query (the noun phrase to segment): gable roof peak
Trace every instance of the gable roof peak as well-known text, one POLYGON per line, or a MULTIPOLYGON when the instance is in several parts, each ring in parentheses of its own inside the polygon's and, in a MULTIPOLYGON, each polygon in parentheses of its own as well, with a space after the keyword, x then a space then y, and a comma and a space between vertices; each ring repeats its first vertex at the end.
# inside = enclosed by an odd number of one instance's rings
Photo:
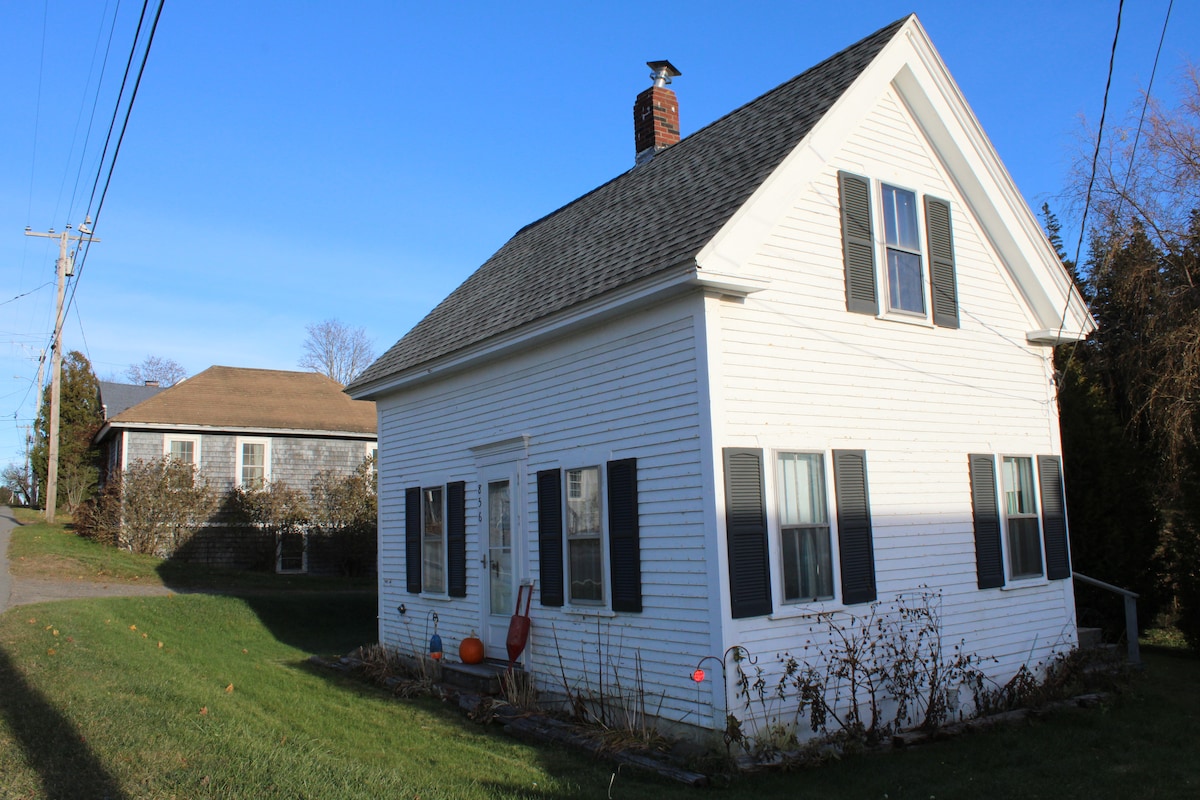
MULTIPOLYGON (((541 320, 562 315, 590 301, 695 262, 696 256, 856 81, 906 23, 916 16, 911 14, 884 27, 676 143, 654 152, 654 157, 522 229, 346 389, 353 397, 376 397, 407 371, 470 351, 541 320)), ((652 85, 646 92, 672 92, 652 85)))

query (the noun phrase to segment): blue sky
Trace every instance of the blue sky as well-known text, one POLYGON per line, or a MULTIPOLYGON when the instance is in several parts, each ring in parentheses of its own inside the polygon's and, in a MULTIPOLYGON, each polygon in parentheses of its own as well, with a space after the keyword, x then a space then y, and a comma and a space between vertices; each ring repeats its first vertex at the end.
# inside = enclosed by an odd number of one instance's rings
MULTIPOLYGON (((365 329, 381 353, 518 229, 633 166, 632 101, 649 82, 644 61, 668 58, 684 73, 675 82, 684 136, 914 9, 1031 207, 1048 200, 1070 222, 1061 194, 1081 142, 1082 120, 1098 121, 1117 11, 1117 0, 983 3, 859 1, 850 14, 845 3, 604 2, 434 3, 168 0, 103 210, 64 333, 64 349, 85 351, 102 379, 152 355, 175 359, 194 374, 214 364, 294 370, 308 324, 332 317, 365 329)), ((12 0, 0 8, 0 315, 0 466, 23 459, 24 428, 36 414, 36 353, 48 343, 53 322, 55 243, 21 234, 81 222, 141 4, 121 1, 103 83, 97 89, 100 61, 118 0, 12 0), (94 101, 98 107, 88 148, 82 148, 94 101)), ((1110 120, 1122 120, 1148 81, 1169 0, 1126 2, 1110 101, 1110 120)), ((1199 59, 1200 3, 1177 2, 1173 11, 1153 92, 1169 102, 1182 66, 1199 59)), ((1064 236, 1073 250, 1077 227, 1064 236)))

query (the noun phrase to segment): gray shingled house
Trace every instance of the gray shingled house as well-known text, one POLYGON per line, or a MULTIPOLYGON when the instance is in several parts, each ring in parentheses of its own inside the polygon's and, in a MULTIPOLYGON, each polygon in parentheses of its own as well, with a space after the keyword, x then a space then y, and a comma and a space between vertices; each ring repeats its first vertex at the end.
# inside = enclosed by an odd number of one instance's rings
MULTIPOLYGON (((376 450, 376 421, 374 403, 349 399, 337 382, 316 373, 215 366, 108 416, 94 440, 101 450, 102 484, 111 472, 123 469, 136 458, 147 462, 167 456, 193 464, 216 491, 225 492, 236 487, 257 488, 269 483, 283 483, 295 489, 307 490, 318 472, 327 471, 349 474, 376 450)), ((237 565, 241 559, 236 544, 211 535, 203 560, 237 565)), ((303 551, 277 554, 277 568, 289 571, 307 571, 321 567, 309 558, 305 539, 303 551)))
POLYGON ((980 657, 999 684, 1074 647, 1077 641, 1052 361, 1052 345, 1085 337, 1094 324, 1057 257, 915 15, 889 25, 702 129, 680 139, 678 98, 666 85, 679 71, 654 61, 654 81, 634 103, 636 166, 519 232, 346 389, 353 398, 376 400, 380 426, 380 641, 403 650, 412 646, 408 623, 436 611, 447 652, 474 629, 499 658, 520 585, 533 585, 532 636, 520 660, 547 693, 566 684, 583 693, 637 685, 660 720, 720 730, 730 710, 748 727, 781 721, 737 702, 733 665, 694 683, 696 664, 742 647, 775 680, 783 655, 820 642, 820 620, 851 621, 915 602, 932 606, 942 639, 980 657))

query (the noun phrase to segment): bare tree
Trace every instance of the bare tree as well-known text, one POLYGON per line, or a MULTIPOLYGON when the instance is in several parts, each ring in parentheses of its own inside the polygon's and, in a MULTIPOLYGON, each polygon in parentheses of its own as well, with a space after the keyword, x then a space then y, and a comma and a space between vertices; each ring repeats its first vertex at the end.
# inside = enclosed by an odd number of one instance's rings
POLYGON ((323 374, 344 385, 352 381, 374 360, 374 349, 363 328, 351 328, 337 320, 328 320, 306 326, 308 337, 304 343, 304 353, 298 365, 305 369, 323 374))
POLYGON ((186 369, 177 362, 172 359, 149 355, 140 364, 132 365, 125 372, 125 377, 133 383, 142 384, 148 382, 157 382, 160 387, 170 387, 188 377, 186 369))
POLYGON ((33 476, 31 471, 25 464, 9 464, 0 471, 0 481, 3 487, 10 491, 13 497, 24 506, 33 506, 33 476))

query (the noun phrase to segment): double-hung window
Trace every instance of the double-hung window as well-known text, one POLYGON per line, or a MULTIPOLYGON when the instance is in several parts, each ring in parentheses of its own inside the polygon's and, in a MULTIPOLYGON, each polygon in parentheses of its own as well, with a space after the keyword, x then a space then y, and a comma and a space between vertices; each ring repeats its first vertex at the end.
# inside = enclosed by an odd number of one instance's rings
POLYGON ((886 262, 889 310, 925 316, 926 311, 924 297, 924 275, 918 223, 917 198, 914 192, 883 184, 882 193, 886 251, 886 262))
POLYGON ((807 601, 831 599, 834 595, 831 537, 827 506, 823 455, 816 453, 780 453, 777 458, 777 487, 783 570, 784 601, 807 601))
POLYGON ((640 534, 637 467, 636 458, 624 458, 607 462, 604 466, 542 469, 537 472, 537 517, 540 603, 544 606, 610 607, 613 612, 642 613, 640 534))
POLYGON ((237 455, 237 474, 240 487, 247 490, 256 490, 264 488, 271 478, 270 469, 270 441, 266 439, 239 439, 237 455))
POLYGON ((442 486, 421 489, 421 524, 422 590, 432 593, 442 593, 446 592, 445 575, 445 544, 444 491, 442 486))
POLYGON ((1036 577, 1043 575, 1041 541, 1032 462, 1031 457, 1003 457, 1002 462, 1002 478, 1003 504, 1008 550, 1009 576, 1013 579, 1036 577))
POLYGON ((838 175, 847 311, 879 316, 881 308, 894 318, 932 321, 935 327, 959 328, 959 318, 951 201, 922 194, 924 230, 922 232, 917 192, 882 183, 876 194, 869 178, 840 171, 838 175), (878 289, 880 279, 886 283, 886 303, 881 304, 878 289), (882 211, 883 230, 880 238, 876 216, 882 211), (881 257, 883 266, 878 275, 876 269, 881 257))
POLYGON ((567 496, 566 501, 566 537, 569 589, 569 598, 572 603, 601 604, 605 602, 604 583, 602 513, 600 466, 566 469, 567 496))

